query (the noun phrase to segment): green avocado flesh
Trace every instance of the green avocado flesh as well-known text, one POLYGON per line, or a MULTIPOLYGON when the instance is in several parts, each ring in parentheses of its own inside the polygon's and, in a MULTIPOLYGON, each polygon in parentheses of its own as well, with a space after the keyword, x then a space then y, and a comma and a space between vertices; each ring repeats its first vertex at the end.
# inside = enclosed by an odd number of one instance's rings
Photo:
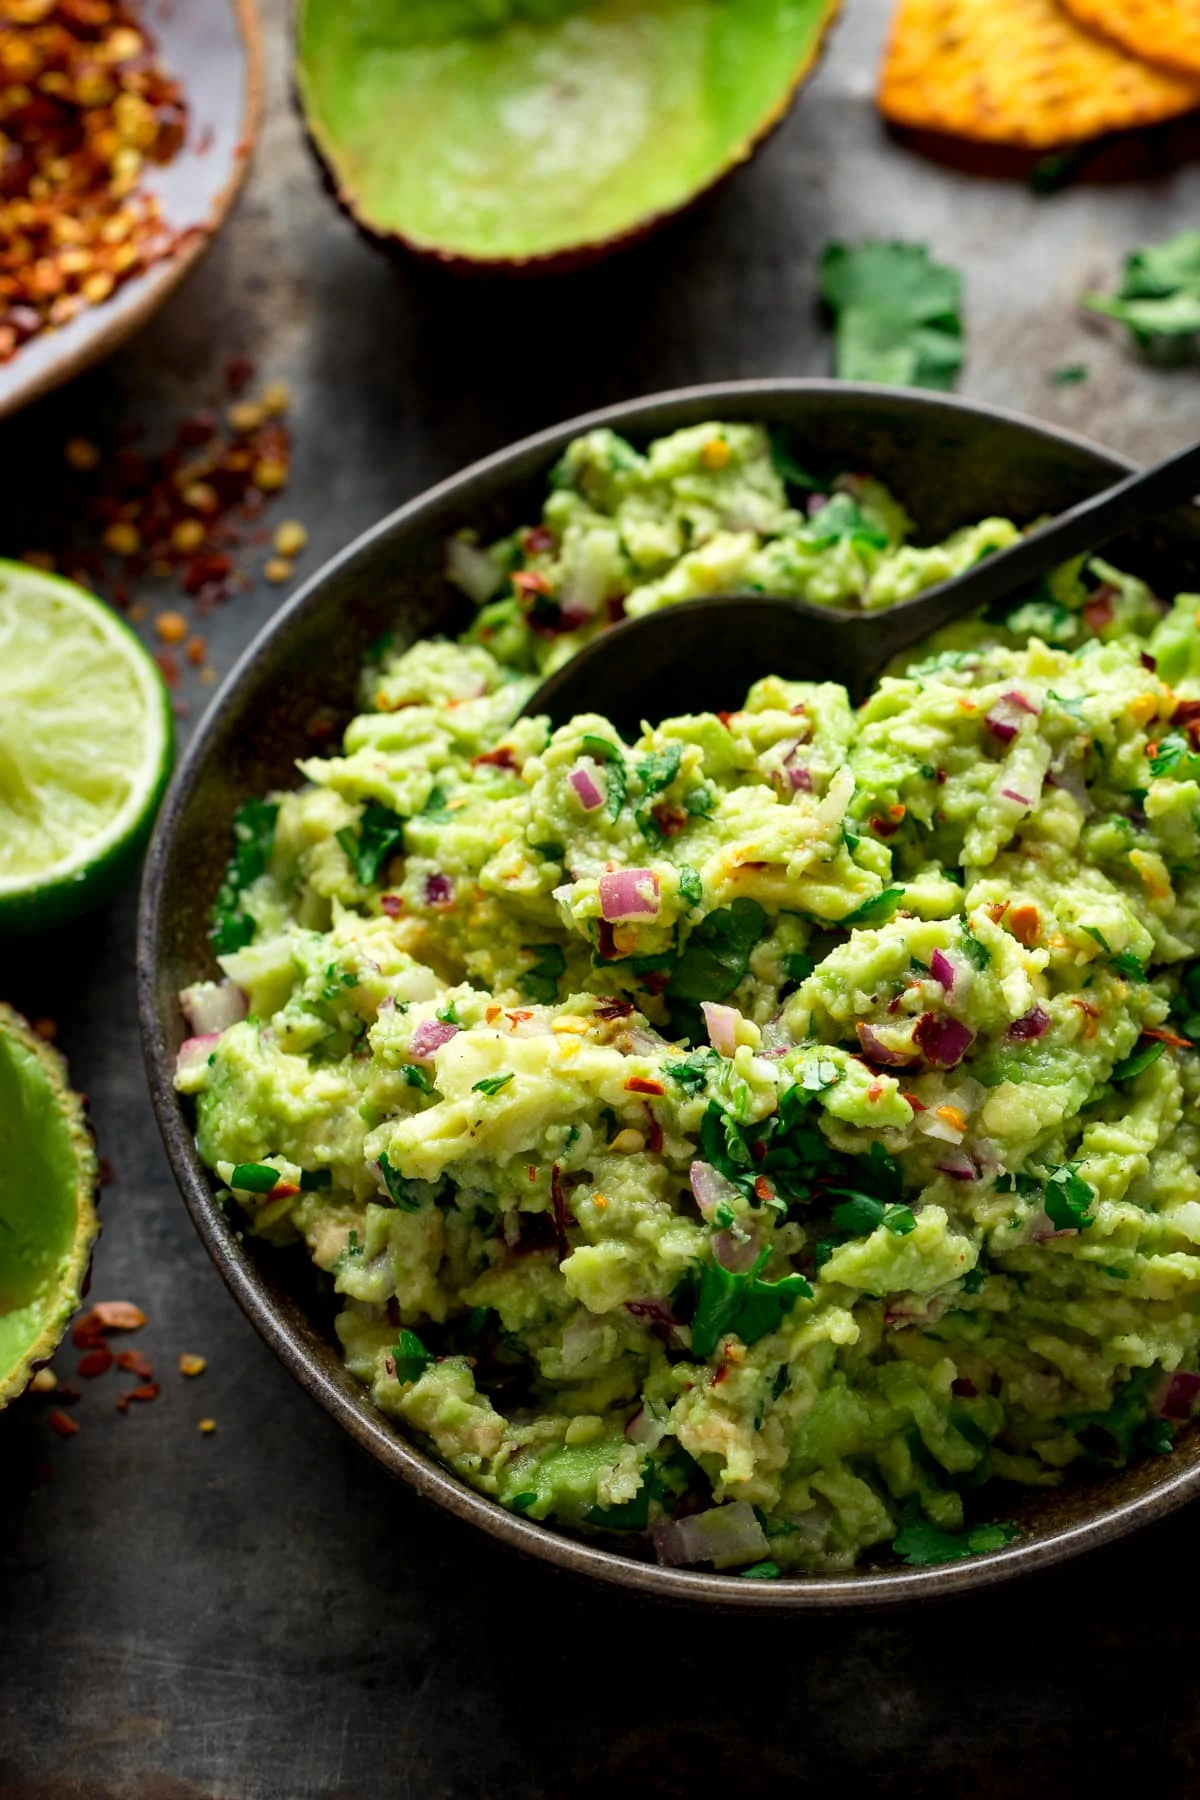
POLYGON ((79 1100, 65 1084, 63 1060, 35 1037, 15 1014, 0 1006, 0 1406, 23 1389, 35 1361, 50 1354, 76 1305, 98 1225, 92 1199, 97 1166, 79 1100))
POLYGON ((298 85, 310 129, 346 204, 367 228, 449 256, 486 261, 521 261, 619 237, 656 215, 676 209, 743 157, 786 100, 814 55, 837 0, 461 0, 300 0, 298 85))

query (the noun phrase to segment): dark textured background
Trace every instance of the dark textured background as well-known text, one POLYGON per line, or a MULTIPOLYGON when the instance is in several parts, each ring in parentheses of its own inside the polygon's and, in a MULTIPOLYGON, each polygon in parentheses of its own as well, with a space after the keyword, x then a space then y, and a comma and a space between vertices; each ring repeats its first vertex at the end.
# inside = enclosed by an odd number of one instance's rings
MULTIPOLYGON (((93 1293, 139 1300, 152 1321, 138 1340, 164 1381, 157 1403, 117 1414, 114 1376, 84 1386, 78 1437, 60 1443, 31 1397, 0 1419, 0 1795, 5 1800, 541 1800, 548 1796, 822 1793, 844 1780, 884 1796, 1030 1796, 1128 1788, 1170 1796, 1194 1793, 1200 1731, 1192 1512, 1070 1570, 974 1600, 864 1618, 747 1621, 651 1607, 525 1568, 391 1484, 304 1399, 232 1306, 193 1235, 159 1147, 144 1087, 133 1006, 133 895, 56 939, 0 953, 0 995, 54 1019, 113 1167, 93 1293), (181 1349, 208 1355, 208 1373, 187 1384, 173 1370, 181 1349)), ((869 104, 888 0, 852 0, 829 57, 796 113, 753 167, 671 230, 612 264, 550 285, 494 288, 389 265, 360 242, 325 198, 288 105, 283 0, 268 0, 271 105, 251 184, 230 229, 201 270, 131 350, 0 431, 0 549, 13 553, 47 540, 60 496, 62 439, 77 431, 108 440, 127 418, 169 431, 180 414, 218 394, 225 360, 241 353, 293 387, 297 451, 293 486, 273 517, 300 516, 312 531, 306 570, 383 512, 472 457, 584 407, 698 379, 827 372, 828 344, 814 314, 814 259, 830 236, 898 233, 923 240, 967 272, 970 357, 963 390, 1081 428, 1142 459, 1184 442, 1200 421, 1196 371, 1149 371, 1073 304, 1082 288, 1110 283, 1122 252, 1200 218, 1196 132, 1179 126, 1100 161, 1089 180, 1039 200, 1017 172, 956 169, 884 138, 869 104), (1093 376, 1084 386, 1053 388, 1049 370, 1085 360, 1093 376)), ((261 586, 211 622, 212 657, 221 673, 281 595, 261 586)))

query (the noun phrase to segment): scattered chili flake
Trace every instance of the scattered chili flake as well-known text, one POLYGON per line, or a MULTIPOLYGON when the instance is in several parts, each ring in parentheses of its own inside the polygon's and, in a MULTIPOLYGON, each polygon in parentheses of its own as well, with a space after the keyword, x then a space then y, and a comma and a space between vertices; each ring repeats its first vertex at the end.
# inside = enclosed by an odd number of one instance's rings
POLYGON ((662 1127, 655 1115, 651 1106, 646 1102, 645 1109, 647 1121, 646 1131, 647 1145, 651 1153, 656 1155, 662 1152, 664 1139, 662 1127))
POLYGON ((479 754, 471 759, 471 766, 495 766, 513 772, 518 772, 519 766, 512 748, 504 744, 492 750, 479 754))
POLYGON ((1026 947, 1031 947, 1036 942, 1040 929, 1040 916, 1037 906, 1030 904, 1021 904, 1011 908, 1008 921, 1012 934, 1026 947))
POLYGON ((88 1350, 83 1354, 77 1366, 77 1373, 83 1378, 94 1378, 105 1373, 112 1367, 114 1360, 113 1353, 106 1347, 100 1346, 88 1350))
POLYGON ((47 1017, 39 1017, 32 1022, 32 1029, 37 1036, 45 1041, 52 1041, 57 1035, 58 1026, 54 1019, 47 1017))
POLYGON ((88 439, 76 437, 68 440, 64 447, 64 457, 69 466, 78 471, 87 471, 96 467, 100 460, 100 449, 88 439))
POLYGON ((115 1178, 115 1172, 111 1160, 105 1156, 99 1156, 98 1161, 98 1179, 100 1187, 104 1188, 111 1185, 115 1178))
POLYGON ((73 1341, 78 1345, 82 1338, 92 1337, 101 1332, 114 1330, 133 1331, 141 1329, 147 1323, 145 1313, 133 1303, 126 1301, 97 1302, 76 1322, 73 1332, 73 1341))
POLYGON ((80 1428, 78 1422, 62 1411, 57 1409, 47 1414, 47 1423, 54 1432, 61 1437, 66 1438, 77 1433, 80 1428))
POLYGON ((1179 1048, 1192 1048, 1192 1040, 1162 1027, 1151 1028, 1142 1027, 1142 1035, 1161 1042, 1170 1047, 1179 1048))
POLYGON ((288 520, 281 523, 275 530, 273 541, 273 548, 279 557, 293 559, 304 551, 308 541, 308 532, 303 524, 295 520, 288 520))
POLYGON ((170 651, 161 651, 154 654, 153 658, 168 688, 178 687, 181 676, 180 666, 177 658, 170 651))
POLYGON ((755 1178, 753 1185, 756 1198, 763 1204, 768 1203, 774 1196, 774 1191, 766 1176, 761 1175, 755 1178))
POLYGON ((206 639, 201 635, 193 635, 187 641, 185 648, 185 654, 188 660, 193 666, 200 667, 205 663, 207 652, 207 646, 206 639))
POLYGON ((665 1095, 665 1086, 659 1081, 638 1076, 632 1076, 624 1084, 627 1091, 657 1096, 665 1095))
POLYGON ((116 1403, 117 1410, 123 1413, 127 1411, 131 1402, 150 1402, 157 1398, 160 1392, 159 1383, 151 1381, 134 1387, 125 1391, 118 1396, 116 1403))
POLYGON ((206 1435, 211 1434, 216 1430, 216 1421, 212 1418, 204 1418, 198 1421, 198 1428, 201 1433, 206 1435))
POLYGON ((178 1366, 180 1374, 186 1377, 194 1377, 203 1373, 207 1366, 206 1358, 197 1354, 184 1352, 179 1355, 178 1366))
POLYGON ((143 1380, 151 1380, 153 1373, 151 1363, 144 1353, 137 1351, 123 1350, 116 1353, 115 1359, 117 1367, 123 1371, 135 1374, 143 1380))
POLYGON ((559 1248, 560 1258, 568 1255, 570 1247, 567 1236, 568 1215, 559 1164, 553 1163, 551 1171, 551 1195, 554 1214, 555 1233, 559 1248))
POLYGON ((293 564, 288 560, 281 557, 273 557, 264 564, 263 571, 264 579, 273 584, 282 584, 291 579, 293 572, 293 564))

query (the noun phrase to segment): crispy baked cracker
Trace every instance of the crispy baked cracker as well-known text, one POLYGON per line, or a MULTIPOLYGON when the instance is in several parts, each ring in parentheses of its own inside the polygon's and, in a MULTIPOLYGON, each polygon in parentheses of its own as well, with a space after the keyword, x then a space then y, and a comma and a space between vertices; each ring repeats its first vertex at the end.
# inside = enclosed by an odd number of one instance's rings
POLYGON ((1067 9, 1084 25, 1109 37, 1131 53, 1185 74, 1200 76, 1200 0, 1062 0, 1067 9))
MULTIPOLYGON (((880 80, 878 103, 885 117, 898 124, 977 140, 1040 149, 1082 141, 1112 131, 1152 124, 1200 106, 1200 83, 1148 64, 1081 26, 1054 0, 899 0, 880 80)), ((1161 0, 1164 8, 1180 0, 1161 0)))

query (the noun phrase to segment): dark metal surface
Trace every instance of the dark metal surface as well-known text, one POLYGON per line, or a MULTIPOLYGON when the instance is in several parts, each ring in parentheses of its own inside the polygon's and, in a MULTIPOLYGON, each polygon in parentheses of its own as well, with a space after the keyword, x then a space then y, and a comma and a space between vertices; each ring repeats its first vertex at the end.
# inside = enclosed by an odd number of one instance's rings
MULTIPOLYGON (((0 954, 0 993, 36 1014, 54 1016, 113 1166, 94 1292, 140 1300, 152 1320, 139 1340, 164 1378, 159 1401, 119 1416, 105 1381, 87 1387, 70 1442, 48 1433, 43 1403, 27 1400, 0 1419, 0 1793, 4 1800, 538 1800, 551 1796, 827 1793, 836 1782, 890 1796, 1028 1796, 1127 1787, 1173 1797, 1194 1794, 1200 1757, 1200 1692, 1189 1576, 1195 1509, 1069 1568, 970 1599, 849 1620, 711 1618, 596 1590, 520 1561, 394 1484, 297 1389, 223 1291, 178 1199, 152 1122, 134 1021, 133 896, 58 939, 0 954), (190 1384, 173 1373, 181 1349, 207 1354, 209 1371, 190 1384)), ((705 206, 629 256, 556 284, 499 291, 390 267, 361 244, 321 192, 286 104, 281 0, 271 0, 273 101, 252 182, 226 238, 134 347, 0 432, 0 548, 25 549, 49 536, 67 434, 106 435, 131 416, 163 427, 218 389, 225 357, 244 352, 294 385, 297 480, 276 516, 301 516, 314 536, 310 567, 406 497, 484 452, 584 407, 695 379, 826 372, 828 344, 812 318, 815 258, 827 238, 873 232, 922 238, 967 272, 969 359, 963 390, 1073 426, 1146 461, 1195 435, 1196 372, 1144 369, 1109 328, 1075 312, 1078 291, 1109 282, 1126 248, 1195 223, 1200 193, 1191 126, 1156 136, 1134 180, 1080 186, 1039 201, 1016 179, 964 174, 884 139, 867 99, 888 10, 886 0, 853 0, 821 73, 763 158, 705 206), (1049 370, 1084 360, 1093 372, 1084 386, 1052 388, 1049 370)), ((278 589, 239 597, 210 624, 214 658, 222 671, 278 602, 278 589)))

